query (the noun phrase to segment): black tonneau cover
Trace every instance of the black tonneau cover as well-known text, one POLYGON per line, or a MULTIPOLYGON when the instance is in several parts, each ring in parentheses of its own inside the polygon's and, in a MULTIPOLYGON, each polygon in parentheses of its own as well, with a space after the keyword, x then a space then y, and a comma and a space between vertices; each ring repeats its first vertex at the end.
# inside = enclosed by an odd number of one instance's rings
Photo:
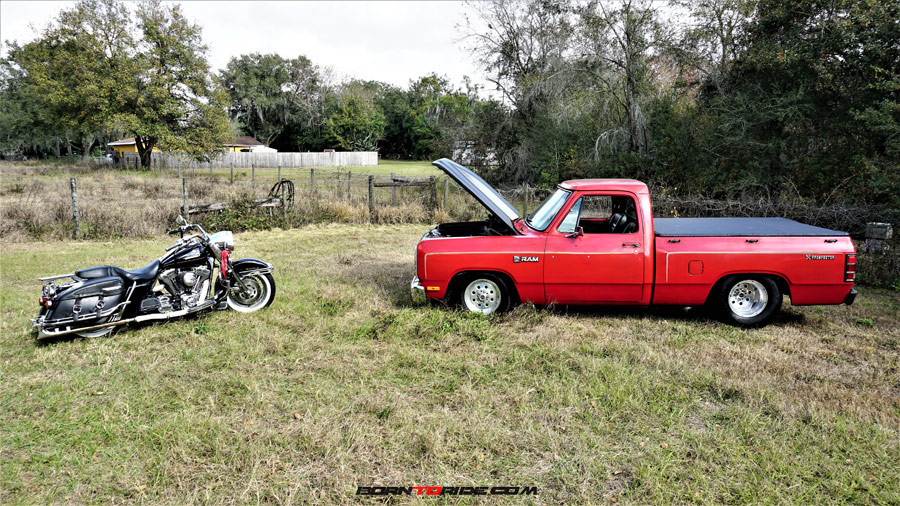
POLYGON ((836 231, 809 225, 783 218, 654 218, 653 222, 656 236, 663 237, 713 237, 752 236, 760 237, 767 236, 849 236, 847 232, 836 231))

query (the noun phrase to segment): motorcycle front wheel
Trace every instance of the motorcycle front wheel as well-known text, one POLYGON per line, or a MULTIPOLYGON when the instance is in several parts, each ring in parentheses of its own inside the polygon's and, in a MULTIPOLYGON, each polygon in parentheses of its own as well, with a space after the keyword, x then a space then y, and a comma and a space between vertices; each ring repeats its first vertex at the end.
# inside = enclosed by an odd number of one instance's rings
POLYGON ((257 274, 248 276, 242 276, 241 280, 247 288, 245 291, 238 282, 234 282, 227 296, 227 303, 229 308, 239 312, 249 313, 266 307, 271 304, 274 299, 276 288, 275 281, 271 274, 257 274))

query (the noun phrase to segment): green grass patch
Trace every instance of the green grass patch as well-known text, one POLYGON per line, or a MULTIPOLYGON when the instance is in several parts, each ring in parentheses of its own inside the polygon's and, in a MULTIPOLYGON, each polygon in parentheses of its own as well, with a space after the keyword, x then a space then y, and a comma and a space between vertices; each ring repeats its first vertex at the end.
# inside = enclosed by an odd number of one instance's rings
MULTIPOLYGON (((269 309, 248 315, 221 311, 197 318, 122 330, 108 338, 35 345, 28 331, 41 284, 34 278, 103 263, 140 267, 163 249, 168 239, 7 245, 0 257, 0 406, 0 503, 250 503, 351 504, 360 485, 511 485, 540 487, 537 498, 490 499, 499 504, 704 503, 823 503, 892 504, 900 503, 900 402, 897 397, 900 318, 893 292, 861 288, 857 305, 811 308, 785 306, 773 325, 760 330, 739 330, 708 319, 701 313, 665 309, 643 310, 520 307, 508 315, 485 317, 437 307, 413 307, 407 296, 414 245, 426 227, 413 225, 380 226, 312 225, 297 230, 238 233, 236 256, 260 257, 276 265, 277 299, 269 309)), ((436 500, 442 504, 471 504, 464 500, 436 500)))

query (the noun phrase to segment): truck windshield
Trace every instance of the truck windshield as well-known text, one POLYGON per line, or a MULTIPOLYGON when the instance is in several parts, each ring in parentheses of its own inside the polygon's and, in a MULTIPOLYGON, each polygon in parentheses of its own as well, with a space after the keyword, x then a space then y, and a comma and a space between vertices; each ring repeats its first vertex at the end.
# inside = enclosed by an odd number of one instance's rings
POLYGON ((526 222, 531 228, 541 231, 545 230, 569 197, 572 192, 558 188, 554 193, 549 196, 531 213, 526 217, 526 222))

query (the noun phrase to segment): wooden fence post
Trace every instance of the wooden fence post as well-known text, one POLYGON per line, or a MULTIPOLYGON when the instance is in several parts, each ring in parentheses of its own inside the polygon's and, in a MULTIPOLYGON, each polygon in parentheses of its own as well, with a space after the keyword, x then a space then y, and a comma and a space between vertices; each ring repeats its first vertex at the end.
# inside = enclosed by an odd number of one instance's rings
POLYGON ((254 189, 255 187, 255 162, 251 163, 251 184, 254 189))
POLYGON ((352 171, 348 171, 347 176, 347 196, 348 202, 352 202, 351 184, 352 182, 352 171))
POLYGON ((232 159, 230 166, 230 184, 234 185, 234 162, 232 159))
POLYGON ((448 203, 449 183, 449 179, 444 179, 443 192, 443 210, 446 212, 448 209, 448 203))
POLYGON ((281 173, 282 166, 280 165, 278 165, 277 172, 277 180, 280 181, 281 181, 282 178, 281 173))
POLYGON ((315 173, 315 169, 311 167, 310 172, 310 194, 314 193, 315 189, 315 179, 314 181, 315 173))
POLYGON ((526 181, 523 186, 523 190, 524 194, 523 197, 523 217, 527 216, 528 212, 529 196, 528 185, 526 181))
POLYGON ((437 191, 436 176, 429 176, 430 195, 432 216, 432 218, 437 210, 437 191))
POLYGON ((374 188, 374 176, 369 174, 368 179, 368 203, 369 207, 370 221, 374 222, 375 214, 374 188))
POLYGON ((189 215, 188 187, 187 178, 182 178, 182 190, 183 198, 182 215, 187 219, 189 215))
POLYGON ((73 213, 74 231, 74 235, 75 239, 80 240, 82 237, 80 226, 79 214, 77 197, 76 186, 76 178, 70 178, 71 193, 72 201, 73 213))
POLYGON ((211 162, 209 164, 209 181, 212 182, 213 182, 213 166, 211 162))
MULTIPOLYGON (((396 205, 396 186, 392 186, 391 189, 391 205, 394 206, 396 205)), ((392 171, 391 176, 391 181, 393 184, 395 177, 395 175, 392 171)))

